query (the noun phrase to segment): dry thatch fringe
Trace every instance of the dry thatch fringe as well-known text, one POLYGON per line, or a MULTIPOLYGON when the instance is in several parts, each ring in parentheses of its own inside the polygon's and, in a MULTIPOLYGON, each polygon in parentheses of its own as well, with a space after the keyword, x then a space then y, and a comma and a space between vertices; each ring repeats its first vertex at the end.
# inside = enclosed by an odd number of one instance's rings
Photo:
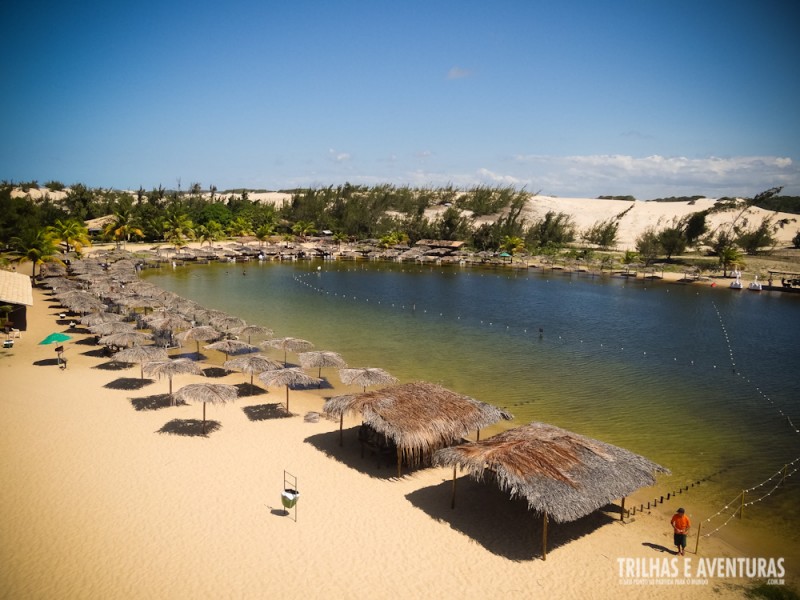
POLYGON ((639 488, 655 484, 654 472, 670 473, 668 469, 628 450, 596 440, 547 424, 535 422, 502 433, 480 442, 460 445, 436 451, 433 458, 434 465, 457 466, 468 471, 473 478, 482 480, 487 471, 494 473, 500 489, 509 491, 512 497, 520 496, 526 498, 529 508, 541 512, 546 512, 557 522, 573 521, 590 513, 614 500, 626 496, 639 488))
POLYGON ((496 407, 427 382, 417 382, 397 385, 353 395, 337 396, 325 402, 324 411, 336 417, 348 412, 361 413, 365 423, 394 441, 409 464, 418 464, 434 450, 458 442, 467 434, 495 423, 502 419, 510 420, 512 416, 496 407))
POLYGON ((179 389, 175 394, 176 400, 186 402, 197 402, 217 404, 222 404, 231 401, 236 400, 238 396, 238 390, 234 385, 223 384, 199 383, 197 384, 189 384, 179 389))

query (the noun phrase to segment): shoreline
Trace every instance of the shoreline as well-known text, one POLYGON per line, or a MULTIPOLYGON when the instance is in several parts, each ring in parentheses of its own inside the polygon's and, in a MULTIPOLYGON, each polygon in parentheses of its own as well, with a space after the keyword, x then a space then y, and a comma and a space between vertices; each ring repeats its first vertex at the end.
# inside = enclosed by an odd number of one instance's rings
MULTIPOLYGON (((396 597, 400 592, 428 598, 450 594, 483 598, 488 592, 522 595, 537 589, 555 596, 578 595, 585 597, 641 597, 641 586, 621 584, 616 559, 671 557, 671 533, 663 507, 621 524, 612 513, 601 512, 573 524, 554 525, 547 562, 539 560, 536 518, 493 488, 459 478, 459 506, 449 510, 450 473, 445 469, 415 470, 397 479, 389 467, 378 468, 372 457, 361 458, 357 442, 346 435, 358 419, 345 420, 345 446, 338 447, 338 424, 324 419, 306 424, 301 414, 320 410, 323 396, 350 391, 323 369, 334 389, 291 392, 292 418, 250 421, 242 407, 283 402, 284 391, 270 389, 258 396, 242 397, 232 406, 209 407, 209 416, 223 426, 203 439, 157 433, 170 418, 199 419, 200 405, 136 411, 130 398, 166 392, 167 381, 154 381, 139 389, 114 389, 108 385, 123 378, 135 386, 139 369, 107 370, 78 333, 68 345, 69 368, 62 371, 52 364, 53 349, 36 343, 50 332, 67 330, 43 288, 35 288, 27 332, 0 360, 6 391, 0 406, 0 474, 7 483, 0 492, 2 551, 0 573, 13 597, 200 597, 285 595, 289 597, 396 597), (298 477, 297 522, 282 515, 279 496, 284 468, 298 477)), ((696 597, 741 597, 730 581, 721 579, 691 588, 696 597)), ((701 556, 744 556, 748 553, 712 538, 701 543, 701 556)), ((649 586, 650 597, 673 597, 674 586, 649 586)), ((246 377, 234 372, 214 381, 240 384, 246 377)), ((200 376, 179 376, 174 387, 201 380, 200 376)), ((211 365, 219 366, 221 355, 208 351, 211 365)))

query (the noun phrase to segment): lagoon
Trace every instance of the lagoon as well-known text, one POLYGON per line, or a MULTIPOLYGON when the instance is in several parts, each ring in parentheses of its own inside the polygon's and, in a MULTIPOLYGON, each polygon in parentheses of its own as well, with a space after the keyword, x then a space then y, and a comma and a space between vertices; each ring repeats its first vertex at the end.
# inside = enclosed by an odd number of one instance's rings
MULTIPOLYGON (((276 335, 310 339, 318 349, 340 352, 350 365, 383 367, 402 381, 427 380, 507 409, 516 416, 511 426, 538 419, 633 450, 671 469, 673 475, 659 478, 655 491, 662 495, 685 483, 714 476, 686 497, 696 521, 715 514, 743 490, 760 483, 800 456, 800 353, 800 298, 775 292, 755 292, 555 271, 466 268, 385 263, 307 262, 288 263, 226 263, 146 271, 147 280, 191 299, 273 329, 276 335)), ((800 547, 799 473, 749 511, 747 520, 730 522, 717 535, 781 537, 789 547, 800 547)), ((774 479, 745 498, 753 500, 774 487, 774 479)), ((723 514, 706 523, 712 530, 728 518, 723 514)))

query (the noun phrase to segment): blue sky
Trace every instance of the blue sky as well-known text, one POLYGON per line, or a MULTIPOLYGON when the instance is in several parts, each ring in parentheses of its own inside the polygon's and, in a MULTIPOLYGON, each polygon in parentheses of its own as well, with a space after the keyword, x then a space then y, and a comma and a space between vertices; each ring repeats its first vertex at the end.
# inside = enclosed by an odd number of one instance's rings
POLYGON ((560 196, 634 195, 640 199, 677 195, 750 195, 780 184, 786 194, 800 195, 800 4, 778 0, 492 2, 386 2, 234 1, 44 2, 28 0, 2 3, 0 127, 0 180, 81 182, 93 187, 137 188, 201 186, 267 188, 351 183, 432 186, 508 185, 560 196))

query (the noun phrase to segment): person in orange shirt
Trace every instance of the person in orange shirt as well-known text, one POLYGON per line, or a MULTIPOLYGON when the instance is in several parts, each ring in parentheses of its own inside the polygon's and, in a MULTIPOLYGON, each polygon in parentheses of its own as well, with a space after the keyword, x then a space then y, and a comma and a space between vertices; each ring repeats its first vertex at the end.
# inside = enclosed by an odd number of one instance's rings
POLYGON ((676 546, 680 556, 684 556, 687 540, 687 535, 690 528, 690 523, 689 519, 685 514, 684 508, 679 508, 671 520, 674 532, 674 543, 676 546))

